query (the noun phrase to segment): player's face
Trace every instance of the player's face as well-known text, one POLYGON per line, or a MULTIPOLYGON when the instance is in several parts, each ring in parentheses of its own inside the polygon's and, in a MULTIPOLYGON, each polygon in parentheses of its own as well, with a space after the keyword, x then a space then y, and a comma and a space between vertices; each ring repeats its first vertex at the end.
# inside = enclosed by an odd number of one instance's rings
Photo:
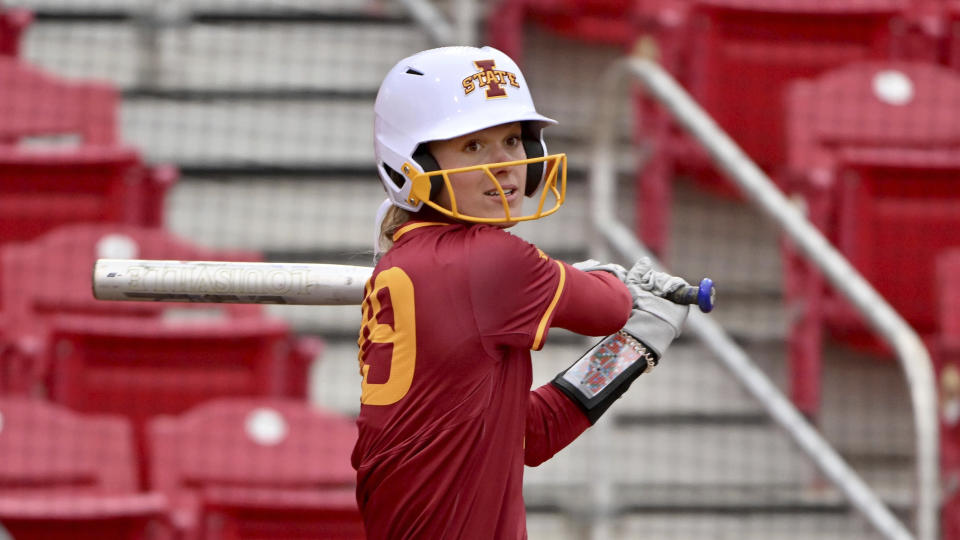
MULTIPOLYGON (((431 142, 429 148, 442 170, 494 163, 522 160, 526 158, 521 137, 521 124, 517 122, 491 127, 452 139, 431 142)), ((458 213, 475 217, 490 218, 501 218, 505 216, 501 195, 488 175, 482 170, 455 173, 449 176, 454 192, 458 213)), ((490 171, 498 181, 506 197, 511 216, 521 216, 526 182, 526 164, 511 166, 490 167, 490 171)), ((447 209, 451 208, 450 193, 442 188, 436 202, 447 209)))

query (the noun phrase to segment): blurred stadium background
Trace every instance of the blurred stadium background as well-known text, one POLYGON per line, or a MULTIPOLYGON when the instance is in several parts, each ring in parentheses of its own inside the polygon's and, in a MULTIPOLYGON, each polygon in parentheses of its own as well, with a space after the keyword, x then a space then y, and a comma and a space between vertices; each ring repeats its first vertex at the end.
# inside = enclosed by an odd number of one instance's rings
MULTIPOLYGON (((931 353, 938 388, 940 538, 960 539, 957 493, 960 404, 960 285, 960 96, 960 4, 946 0, 301 0, 1 0, 0 15, 0 522, 16 540, 66 538, 345 538, 357 538, 349 462, 352 418, 360 409, 356 349, 359 307, 100 304, 89 298, 89 268, 96 257, 294 261, 370 265, 374 211, 383 197, 373 166, 372 107, 379 81, 394 62, 421 49, 451 43, 494 44, 519 61, 541 112, 561 122, 547 132, 549 150, 570 156, 569 199, 559 214, 514 229, 556 258, 574 262, 597 252, 589 188, 602 82, 614 62, 631 54, 659 61, 918 332, 931 353)), ((918 437, 911 382, 894 354, 788 242, 774 220, 735 187, 637 82, 616 87, 614 134, 618 214, 672 271, 694 281, 709 275, 719 286, 718 309, 710 315, 910 531, 917 531, 918 437)), ((525 473, 530 539, 870 539, 896 536, 876 530, 703 342, 685 334, 656 372, 641 378, 601 422, 550 462, 525 473)), ((542 384, 580 355, 589 341, 558 331, 535 356, 535 384, 542 384)))

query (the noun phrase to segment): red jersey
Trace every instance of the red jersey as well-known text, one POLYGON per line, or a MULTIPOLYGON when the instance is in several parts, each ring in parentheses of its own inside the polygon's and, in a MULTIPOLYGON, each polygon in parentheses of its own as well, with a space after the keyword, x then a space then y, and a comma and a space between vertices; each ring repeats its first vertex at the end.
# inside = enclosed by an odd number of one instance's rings
POLYGON ((552 455, 590 425, 581 411, 558 391, 531 393, 532 373, 530 350, 540 350, 552 324, 587 334, 604 335, 620 330, 629 315, 631 298, 625 286, 606 272, 585 273, 545 256, 536 247, 507 232, 492 226, 410 221, 395 234, 395 244, 380 261, 367 284, 359 341, 359 361, 363 378, 358 440, 351 459, 358 474, 357 497, 370 539, 428 538, 433 539, 520 539, 526 537, 522 482, 526 443, 528 463, 535 464, 552 455))

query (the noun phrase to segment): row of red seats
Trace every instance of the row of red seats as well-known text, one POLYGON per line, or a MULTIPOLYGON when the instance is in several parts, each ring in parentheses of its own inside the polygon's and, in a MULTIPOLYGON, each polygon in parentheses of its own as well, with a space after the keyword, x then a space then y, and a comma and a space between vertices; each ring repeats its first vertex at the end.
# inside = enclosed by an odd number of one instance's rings
MULTIPOLYGON (((960 478, 960 415, 953 413, 960 405, 960 272, 960 71, 960 2, 949 0, 610 0, 575 2, 561 0, 504 0, 500 17, 490 19, 494 43, 519 58, 523 21, 532 21, 565 36, 597 43, 619 45, 629 52, 655 56, 737 143, 787 193, 802 201, 809 217, 827 238, 924 338, 933 356, 941 387, 944 477, 948 483, 960 478)), ((815 420, 820 409, 821 353, 825 337, 889 354, 847 302, 784 240, 783 247, 785 298, 789 321, 789 380, 791 397, 801 410, 815 420)), ((732 185, 722 182, 703 150, 678 127, 660 107, 639 93, 635 103, 638 142, 655 150, 637 174, 638 232, 647 244, 667 260, 672 182, 685 175, 718 192, 732 194, 732 185)), ((945 501, 944 538, 960 538, 960 497, 945 501)))
MULTIPOLYGON (((868 60, 918 60, 960 68, 960 0, 592 0, 578 3, 570 0, 502 0, 497 14, 489 20, 490 41, 516 58, 523 57, 523 23, 529 21, 568 37, 621 47, 626 53, 654 56, 689 92, 750 157, 777 181, 788 158, 785 124, 785 91, 792 81, 813 77, 852 62, 868 60)), ((665 258, 668 254, 672 181, 675 175, 687 175, 713 189, 728 193, 734 190, 718 175, 706 153, 674 124, 666 114, 639 93, 635 107, 638 144, 656 146, 647 164, 638 171, 637 205, 639 217, 636 230, 650 248, 665 258)))
MULTIPOLYGON (((119 96, 114 86, 102 82, 70 80, 42 70, 12 55, 0 55, 0 174, 0 246, 7 246, 0 258, 0 348, 0 389, 6 392, 39 393, 81 410, 111 406, 136 418, 145 406, 149 412, 175 412, 201 398, 221 394, 306 395, 306 370, 320 352, 320 340, 295 337, 285 323, 267 318, 261 306, 219 306, 219 319, 195 320, 197 313, 213 311, 206 306, 137 303, 125 304, 97 302, 90 296, 89 274, 96 257, 160 259, 260 260, 260 253, 207 250, 163 230, 165 195, 177 179, 174 167, 146 165, 137 149, 124 144, 117 127, 119 96), (75 144, 53 147, 30 144, 36 137, 76 136, 75 144), (74 373, 109 372, 111 376, 91 380, 75 377, 74 373), (189 373, 202 357, 210 369, 193 378, 189 373), (146 401, 135 398, 138 385, 150 387, 146 401), (190 321, 177 325, 170 314, 192 314, 190 321), (183 378, 182 384, 170 385, 170 377, 183 378)), ((21 33, 29 19, 21 10, 0 11, 4 36, 21 33)))
POLYGON ((102 222, 162 226, 165 195, 179 178, 178 170, 170 165, 147 164, 139 150, 124 143, 118 128, 120 92, 106 81, 69 79, 33 65, 19 55, 23 35, 32 19, 32 14, 23 8, 4 8, 0 3, 0 119, 0 219, 0 244, 32 238, 62 224, 80 222, 102 222))
POLYGON ((104 222, 162 226, 165 195, 178 179, 178 170, 171 165, 148 165, 137 149, 123 143, 117 129, 119 98, 115 88, 102 82, 69 80, 35 67, 18 58, 0 55, 0 150, 0 243, 30 239, 45 231, 66 223, 83 222, 104 222))
POLYGON ((136 440, 142 447, 144 426, 154 415, 179 413, 196 404, 220 396, 263 396, 306 399, 310 367, 321 356, 323 344, 321 338, 296 335, 286 322, 267 315, 262 305, 100 301, 92 298, 90 276, 96 258, 128 258, 182 260, 257 260, 256 254, 205 249, 192 245, 163 229, 125 225, 79 223, 62 226, 29 242, 8 244, 0 248, 0 387, 1 395, 22 395, 43 398, 79 411, 121 414, 133 422, 136 440))
MULTIPOLYGON (((934 5, 897 0, 664 0, 657 3, 608 0, 598 2, 564 2, 559 0, 506 1, 503 6, 547 24, 558 32, 599 40, 600 35, 555 23, 554 16, 582 26, 607 21, 614 26, 630 21, 629 43, 654 35, 660 58, 700 103, 785 191, 803 197, 811 220, 920 333, 935 341, 943 325, 935 316, 941 289, 934 275, 938 255, 952 247, 960 247, 960 189, 955 180, 960 170, 960 72, 929 60, 890 60, 924 48, 909 44, 906 20, 917 22, 917 28, 960 27, 944 20, 959 12, 950 1, 934 5), (633 14, 614 23, 614 15, 633 14)), ((793 314, 790 339, 793 398, 802 410, 814 417, 819 406, 819 356, 824 325, 848 341, 876 343, 867 336, 862 321, 838 298, 826 290, 822 279, 799 259, 787 244, 784 250, 786 299, 793 314)), ((680 132, 663 111, 641 98, 637 100, 638 128, 645 144, 653 143, 656 151, 638 173, 640 232, 646 243, 663 255, 666 245, 670 185, 677 174, 715 175, 702 170, 709 162, 700 146, 680 132)), ((492 19, 491 30, 509 45, 514 27, 492 19)))
MULTIPOLYGON (((960 245, 960 184, 956 181, 960 174, 960 123, 952 120, 960 117, 960 73, 924 62, 875 62, 857 63, 828 72, 816 78, 791 85, 787 98, 788 162, 780 178, 786 190, 803 197, 810 220, 823 231, 829 240, 927 341, 943 362, 950 360, 950 348, 939 343, 950 338, 950 326, 937 311, 937 306, 948 301, 936 271, 938 260, 960 245)), ((824 282, 785 244, 784 257, 786 301, 798 316, 792 323, 790 339, 794 393, 803 410, 815 413, 819 400, 817 389, 803 386, 819 380, 820 333, 825 324, 833 336, 849 343, 872 342, 847 304, 825 289, 824 282)))
MULTIPOLYGON (((687 32, 702 30, 724 19, 718 26, 740 25, 740 32, 753 32, 754 37, 766 43, 778 38, 788 42, 813 29, 807 24, 814 21, 845 26, 879 17, 890 21, 890 28, 885 32, 896 34, 898 41, 896 53, 936 61, 960 69, 960 39, 955 28, 960 19, 960 3, 956 0, 500 0, 491 12, 495 14, 488 22, 488 39, 518 61, 522 61, 524 45, 523 24, 532 23, 560 35, 584 41, 620 47, 630 53, 644 37, 658 38, 661 51, 673 53, 690 52, 697 45, 680 43, 677 32, 686 34, 686 38, 697 38, 687 32), (784 25, 785 15, 794 23, 784 28, 788 33, 777 36, 765 36, 770 23, 784 25), (751 23, 759 23, 752 30, 746 27, 751 23)), ((860 29, 871 31, 879 30, 868 23, 860 29)), ((830 35, 831 30, 822 27, 821 37, 830 35)))
POLYGON ((262 306, 179 304, 140 302, 100 302, 91 297, 90 275, 95 259, 104 258, 260 261, 260 253, 206 249, 164 230, 164 197, 178 178, 175 167, 147 165, 138 150, 123 143, 116 126, 120 99, 114 86, 96 81, 69 80, 35 67, 17 57, 20 37, 30 18, 23 10, 0 10, 0 221, 0 521, 19 540, 35 538, 361 538, 349 463, 353 426, 350 420, 306 406, 308 371, 323 349, 321 339, 295 335, 286 322, 268 317, 262 306), (262 437, 256 443, 242 428, 252 422, 262 437))
POLYGON ((147 427, 148 486, 142 490, 137 482, 136 451, 130 423, 123 416, 79 413, 45 401, 21 397, 0 397, 0 523, 17 540, 101 539, 126 540, 355 539, 365 538, 354 494, 355 475, 349 461, 357 430, 351 419, 307 404, 301 400, 257 398, 221 398, 199 405, 180 415, 155 417, 147 427))

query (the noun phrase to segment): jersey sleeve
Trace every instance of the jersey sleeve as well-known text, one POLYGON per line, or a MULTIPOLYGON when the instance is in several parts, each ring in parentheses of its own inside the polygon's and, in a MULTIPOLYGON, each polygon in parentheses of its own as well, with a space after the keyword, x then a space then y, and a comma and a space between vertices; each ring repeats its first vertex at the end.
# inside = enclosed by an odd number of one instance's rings
POLYGON ((632 297, 626 286, 611 273, 603 271, 584 272, 565 263, 561 263, 565 269, 566 281, 563 292, 555 310, 553 326, 570 330, 580 334, 591 336, 602 336, 611 334, 621 329, 626 323, 630 315, 632 306, 632 297))
POLYGON ((549 459, 572 442, 591 425, 589 420, 579 407, 552 384, 546 384, 529 393, 527 408, 524 444, 524 463, 529 466, 536 466, 549 459))
POLYGON ((490 227, 478 227, 469 248, 468 265, 470 294, 477 325, 485 341, 492 347, 508 346, 539 350, 543 345, 555 311, 564 291, 567 271, 563 264, 548 257, 531 244, 504 231, 490 227))

